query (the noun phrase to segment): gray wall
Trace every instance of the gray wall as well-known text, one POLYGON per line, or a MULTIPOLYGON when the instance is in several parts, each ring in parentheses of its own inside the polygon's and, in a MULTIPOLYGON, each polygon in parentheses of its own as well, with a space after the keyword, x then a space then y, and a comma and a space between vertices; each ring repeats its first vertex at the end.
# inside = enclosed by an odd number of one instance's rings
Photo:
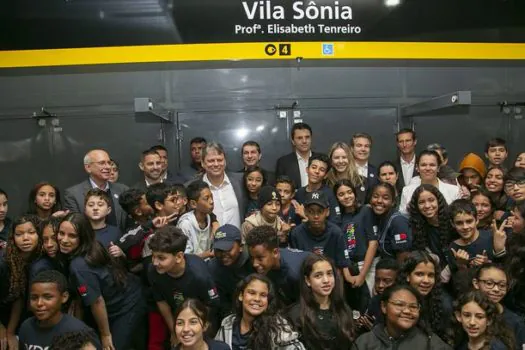
POLYGON ((274 106, 289 107, 296 100, 303 120, 314 127, 314 149, 327 152, 332 143, 339 140, 348 141, 353 133, 363 131, 370 133, 374 139, 371 161, 375 163, 395 157, 396 152, 393 134, 399 126, 415 125, 420 147, 433 142, 443 143, 450 151, 451 164, 455 167, 465 153, 472 151, 482 154, 485 140, 498 135, 507 139, 513 156, 525 148, 522 137, 525 132, 525 121, 515 119, 500 112, 497 102, 504 100, 511 102, 525 101, 525 68, 514 62, 493 63, 465 62, 380 62, 340 61, 327 63, 314 60, 298 66, 289 62, 268 64, 263 62, 179 65, 139 65, 0 71, 0 187, 10 193, 11 216, 25 209, 27 192, 34 183, 46 179, 64 188, 83 180, 82 157, 87 150, 96 147, 104 148, 121 163, 121 178, 124 183, 133 184, 141 177, 137 167, 140 151, 156 143, 165 143, 171 151, 170 168, 188 163, 188 141, 195 135, 222 142, 228 151, 228 166, 234 171, 241 167, 239 146, 247 139, 259 140, 263 149, 263 167, 273 168, 277 157, 290 151, 288 134, 294 118, 278 119, 274 106), (440 111, 429 116, 398 119, 398 107, 458 90, 472 90, 474 104, 468 109, 440 111), (175 111, 174 125, 162 123, 157 119, 137 120, 133 112, 134 97, 149 97, 175 111), (31 115, 44 106, 59 117, 59 129, 52 126, 41 127, 31 115))

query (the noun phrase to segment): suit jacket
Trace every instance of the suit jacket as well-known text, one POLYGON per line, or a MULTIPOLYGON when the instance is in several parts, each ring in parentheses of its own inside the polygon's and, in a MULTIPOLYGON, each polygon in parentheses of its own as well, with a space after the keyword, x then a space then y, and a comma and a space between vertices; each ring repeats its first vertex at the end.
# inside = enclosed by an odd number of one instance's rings
MULTIPOLYGON (((401 160, 399 156, 398 156, 395 161, 391 162, 395 164, 399 175, 396 183, 396 187, 398 194, 401 194, 403 187, 409 185, 405 183, 402 171, 401 160)), ((414 164, 413 172, 411 177, 417 176, 418 174, 417 169, 416 171, 416 167, 414 164)))
MULTIPOLYGON (((289 177, 294 183, 296 189, 302 188, 299 166, 296 153, 295 151, 291 153, 281 157, 277 160, 275 174, 276 179, 280 176, 285 175, 289 177)), ((312 151, 312 156, 317 153, 312 151)))
MULTIPOLYGON (((227 175, 231 183, 236 196, 237 201, 239 209, 241 224, 242 224, 244 217, 246 206, 248 201, 246 193, 244 189, 243 178, 243 174, 239 173, 231 172, 226 172, 226 176, 227 175)), ((187 186, 192 182, 198 180, 203 180, 204 174, 203 174, 194 179, 193 179, 184 184, 187 186)))
POLYGON ((368 166, 368 175, 366 179, 364 179, 363 185, 357 188, 356 187, 357 192, 356 197, 360 203, 365 204, 369 202, 369 198, 373 187, 380 182, 378 176, 377 167, 369 163, 368 166))
MULTIPOLYGON (((65 190, 64 195, 64 207, 72 212, 84 213, 84 207, 85 195, 92 187, 90 181, 88 179, 65 190)), ((127 190, 129 186, 119 183, 109 183, 109 188, 111 192, 113 205, 112 208, 115 212, 119 228, 124 232, 126 228, 127 214, 121 207, 118 201, 120 194, 127 190)))

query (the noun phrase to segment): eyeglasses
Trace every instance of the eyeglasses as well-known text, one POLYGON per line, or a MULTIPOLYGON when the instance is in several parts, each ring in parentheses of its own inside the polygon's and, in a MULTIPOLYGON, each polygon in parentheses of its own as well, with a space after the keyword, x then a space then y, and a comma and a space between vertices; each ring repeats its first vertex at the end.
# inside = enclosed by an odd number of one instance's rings
POLYGON ((525 180, 521 180, 517 181, 509 181, 505 182, 505 187, 506 189, 510 189, 514 188, 515 185, 518 185, 518 187, 525 187, 525 180))
POLYGON ((389 300, 388 303, 389 303, 395 307, 397 309, 401 311, 407 309, 407 307, 410 312, 414 312, 414 313, 419 311, 421 306, 418 304, 412 303, 408 303, 398 300, 389 300))
POLYGON ((99 167, 108 166, 112 166, 113 164, 113 162, 111 161, 99 161, 97 162, 90 162, 90 164, 95 164, 99 166, 99 167))
POLYGON ((482 279, 478 280, 483 283, 488 289, 492 289, 497 285, 500 290, 506 290, 508 286, 507 282, 502 281, 498 282, 491 280, 480 280, 482 279))

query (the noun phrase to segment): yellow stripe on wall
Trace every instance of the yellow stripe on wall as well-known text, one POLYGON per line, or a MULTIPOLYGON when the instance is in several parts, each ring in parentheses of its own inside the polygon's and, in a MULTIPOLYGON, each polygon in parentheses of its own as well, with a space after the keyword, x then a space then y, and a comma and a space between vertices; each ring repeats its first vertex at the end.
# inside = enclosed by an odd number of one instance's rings
POLYGON ((254 60, 294 59, 300 57, 307 59, 429 59, 446 60, 450 59, 459 60, 525 60, 525 44, 481 43, 420 43, 398 42, 333 42, 333 54, 329 55, 323 54, 323 42, 292 42, 290 56, 278 54, 279 46, 286 43, 239 43, 217 44, 192 44, 91 48, 36 50, 10 51, 0 51, 0 68, 33 67, 108 64, 172 62, 209 61, 254 60), (278 51, 270 56, 264 51, 268 44, 274 44, 278 51))

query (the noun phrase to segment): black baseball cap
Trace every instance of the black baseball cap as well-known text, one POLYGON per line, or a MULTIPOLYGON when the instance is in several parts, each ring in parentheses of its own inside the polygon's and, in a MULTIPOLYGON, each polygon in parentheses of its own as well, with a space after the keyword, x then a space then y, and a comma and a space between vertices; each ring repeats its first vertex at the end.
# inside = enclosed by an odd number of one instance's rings
POLYGON ((310 192, 306 192, 306 198, 303 205, 307 206, 313 204, 319 205, 323 208, 328 208, 329 204, 328 203, 327 197, 324 192, 320 191, 314 191, 310 192))

